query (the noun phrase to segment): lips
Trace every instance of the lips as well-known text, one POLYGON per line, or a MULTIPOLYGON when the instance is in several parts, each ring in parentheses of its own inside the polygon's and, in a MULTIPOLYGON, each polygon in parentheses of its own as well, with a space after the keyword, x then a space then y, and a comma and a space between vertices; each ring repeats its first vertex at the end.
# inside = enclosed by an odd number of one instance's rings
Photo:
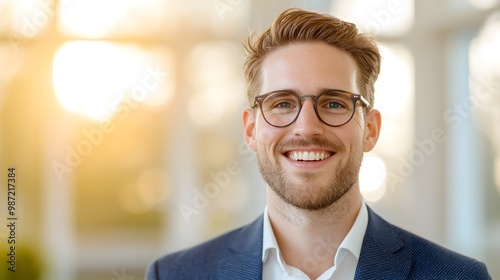
POLYGON ((285 156, 292 160, 297 161, 321 161, 326 159, 333 155, 335 153, 328 151, 300 151, 296 150, 298 151, 289 151, 284 153, 285 156))

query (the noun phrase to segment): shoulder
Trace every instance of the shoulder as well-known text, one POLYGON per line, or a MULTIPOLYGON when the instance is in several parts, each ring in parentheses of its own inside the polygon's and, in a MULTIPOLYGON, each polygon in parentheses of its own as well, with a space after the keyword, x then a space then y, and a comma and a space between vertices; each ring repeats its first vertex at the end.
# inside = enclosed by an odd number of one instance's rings
POLYGON ((414 278, 429 278, 431 275, 437 279, 442 279, 443 276, 473 279, 490 279, 487 272, 486 266, 482 263, 476 260, 460 254, 443 247, 402 229, 398 229, 400 235, 406 246, 411 250, 413 258, 413 271, 414 278))
POLYGON ((232 256, 242 250, 259 249, 254 244, 258 244, 261 237, 259 238, 258 231, 262 232, 262 219, 261 217, 250 224, 225 233, 205 242, 190 248, 163 256, 159 258, 150 264, 145 275, 147 280, 168 279, 197 279, 201 277, 204 279, 216 279, 217 266, 219 261, 232 256))
POLYGON ((371 211, 370 218, 372 221, 372 226, 390 232, 402 242, 401 251, 404 251, 406 256, 411 259, 410 279, 443 279, 443 277, 449 279, 491 279, 484 264, 476 260, 452 251, 439 245, 389 223, 371 211))
POLYGON ((147 270, 147 275, 146 279, 150 280, 169 279, 196 279, 197 278, 198 271, 211 271, 217 264, 218 260, 231 255, 231 251, 227 245, 227 240, 232 238, 235 233, 231 232, 191 248, 163 256, 151 263, 147 270))

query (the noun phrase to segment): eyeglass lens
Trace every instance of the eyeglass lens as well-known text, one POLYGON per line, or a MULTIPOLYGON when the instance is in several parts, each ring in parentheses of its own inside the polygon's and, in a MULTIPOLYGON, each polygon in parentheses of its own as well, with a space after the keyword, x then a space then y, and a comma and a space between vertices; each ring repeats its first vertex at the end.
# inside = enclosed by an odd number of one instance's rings
MULTIPOLYGON (((275 92, 265 97, 261 103, 261 109, 264 117, 269 124, 280 127, 290 125, 298 117, 302 105, 301 102, 301 97, 290 92, 275 92)), ((351 119, 354 112, 355 104, 352 94, 339 92, 327 92, 315 97, 315 110, 319 118, 328 125, 335 126, 343 125, 351 119)))

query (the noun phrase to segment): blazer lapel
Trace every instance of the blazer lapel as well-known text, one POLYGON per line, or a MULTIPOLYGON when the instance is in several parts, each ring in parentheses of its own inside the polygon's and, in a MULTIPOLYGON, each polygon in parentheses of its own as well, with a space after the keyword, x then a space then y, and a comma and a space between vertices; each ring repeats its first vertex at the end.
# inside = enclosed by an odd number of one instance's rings
POLYGON ((261 216, 255 221, 246 227, 242 228, 240 232, 234 236, 233 240, 230 241, 230 246, 234 251, 234 255, 228 257, 220 260, 218 263, 218 279, 225 280, 244 279, 253 280, 262 278, 262 257, 263 223, 263 217, 261 216))
MULTIPOLYGON (((410 251, 404 249, 405 245, 394 231, 392 226, 377 215, 368 207, 369 220, 362 247, 354 279, 358 280, 365 279, 407 279, 411 268, 411 258, 410 251)), ((222 259, 218 262, 218 279, 224 280, 243 279, 253 280, 262 278, 262 258, 263 218, 261 215, 256 221, 244 228, 229 241, 230 246, 234 253, 233 255, 222 259)))
POLYGON ((360 254, 360 258, 356 270, 354 279, 407 279, 411 268, 411 256, 409 250, 404 249, 405 245, 392 228, 393 227, 377 215, 368 207, 369 219, 368 224, 360 254))

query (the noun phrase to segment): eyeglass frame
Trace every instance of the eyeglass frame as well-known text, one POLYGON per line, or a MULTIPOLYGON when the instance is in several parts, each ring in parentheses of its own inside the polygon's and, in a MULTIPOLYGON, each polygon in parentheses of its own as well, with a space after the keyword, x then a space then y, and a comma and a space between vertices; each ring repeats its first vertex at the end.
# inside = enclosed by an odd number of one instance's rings
POLYGON ((254 98, 254 105, 250 108, 254 109, 258 105, 262 115, 265 121, 271 126, 279 128, 283 128, 289 126, 295 122, 298 118, 301 112, 303 105, 303 99, 311 99, 313 102, 316 115, 320 121, 327 125, 331 127, 339 127, 344 125, 350 122, 353 117, 356 110, 356 105, 359 100, 366 108, 371 109, 371 105, 361 94, 357 94, 347 91, 339 89, 329 89, 324 91, 317 95, 306 95, 300 96, 296 91, 292 90, 278 90, 259 95, 254 98), (293 120, 289 124, 280 126, 272 124, 268 121, 262 109, 262 103, 266 97, 275 93, 289 93, 295 96, 299 102, 299 108, 297 114, 293 120), (336 93, 349 94, 353 103, 353 109, 351 115, 346 122, 339 125, 332 125, 323 120, 319 114, 317 106, 317 102, 322 95, 334 92, 332 93, 336 93))

